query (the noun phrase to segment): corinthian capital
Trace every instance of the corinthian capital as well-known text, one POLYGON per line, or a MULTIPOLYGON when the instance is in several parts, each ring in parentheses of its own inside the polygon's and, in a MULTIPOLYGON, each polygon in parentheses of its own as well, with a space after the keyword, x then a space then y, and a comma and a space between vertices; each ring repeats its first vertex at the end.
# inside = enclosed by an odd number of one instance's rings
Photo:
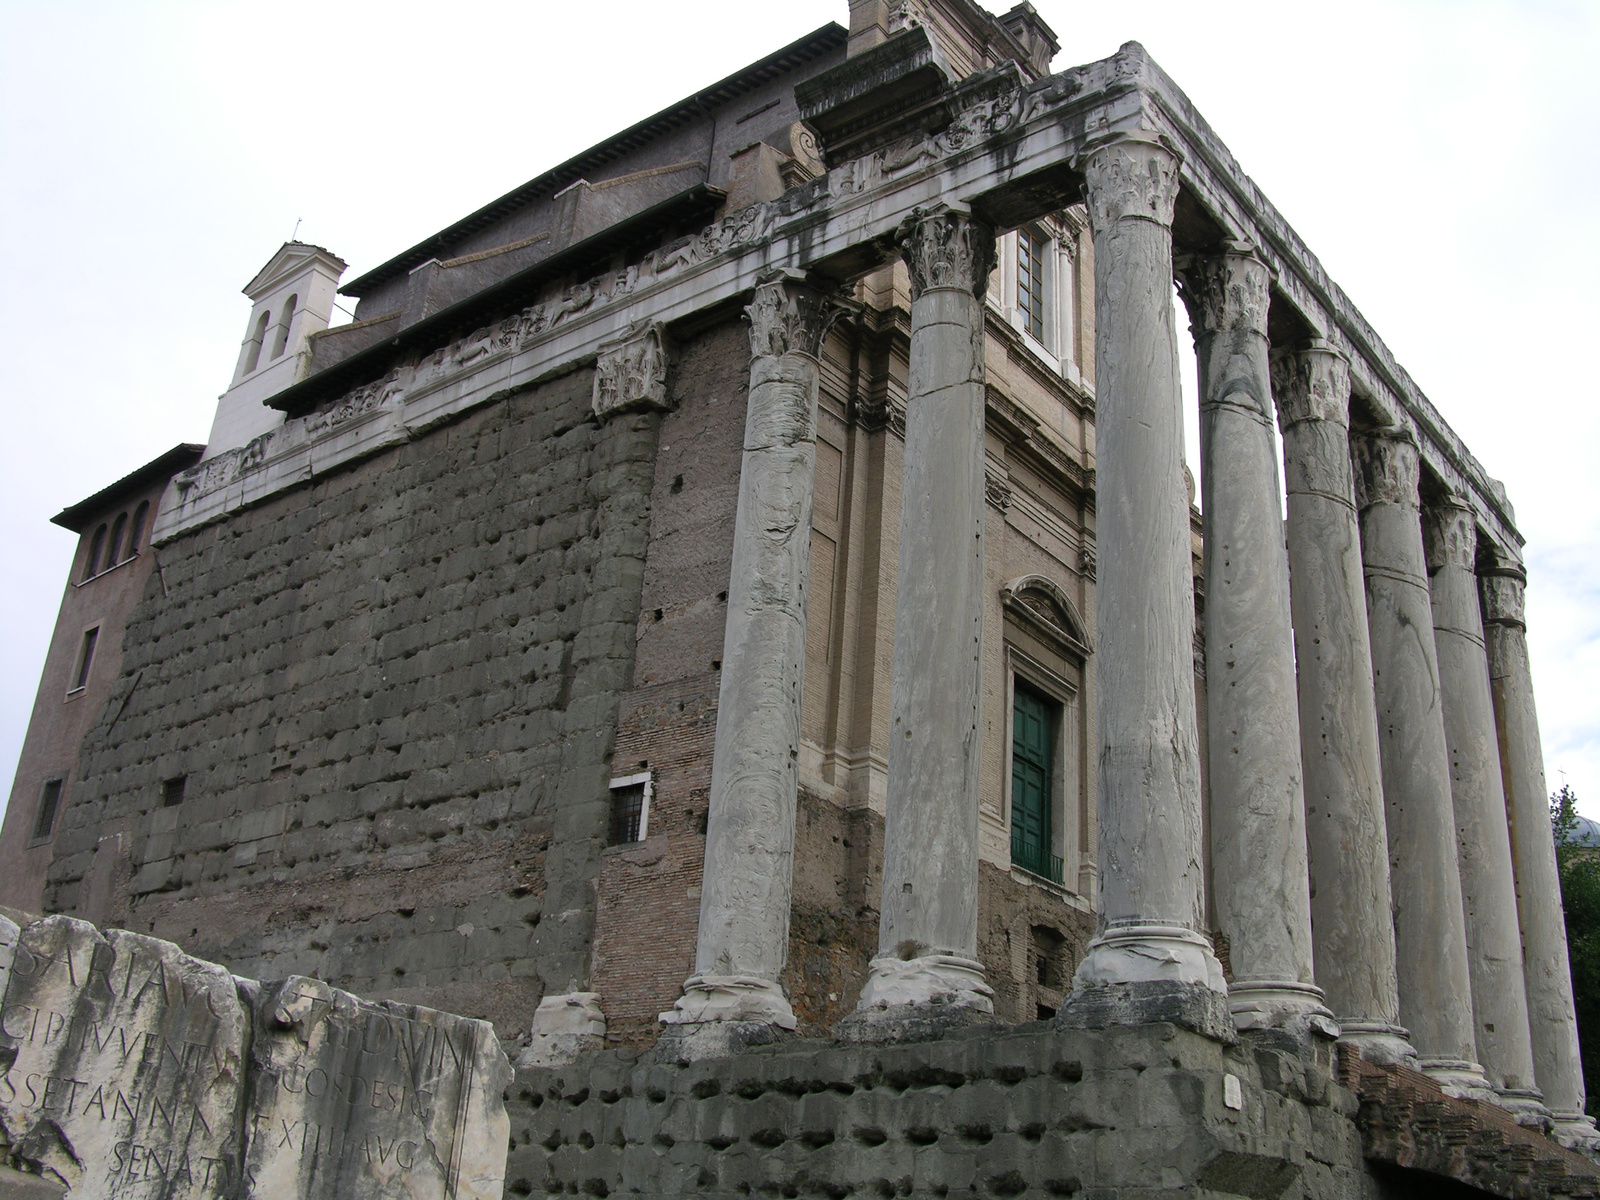
POLYGON ((781 268, 760 277, 751 302, 744 310, 749 322, 752 357, 778 356, 790 353, 802 353, 818 359, 827 333, 842 311, 830 295, 806 283, 802 272, 781 268))
POLYGON ((1305 347, 1276 356, 1272 363, 1272 389, 1282 427, 1286 427, 1305 421, 1322 421, 1348 426, 1350 394, 1349 363, 1345 356, 1322 339, 1314 339, 1305 347))
POLYGON ((1179 187, 1180 159, 1151 135, 1119 139, 1094 149, 1086 156, 1083 166, 1086 182, 1086 198, 1093 230, 1100 232, 1125 219, 1150 220, 1170 229, 1179 187))
POLYGON ((1508 626, 1525 630, 1525 576, 1519 568, 1495 568, 1479 577, 1483 619, 1486 624, 1508 626))
POLYGON ((618 413, 644 409, 666 410, 671 407, 667 391, 667 355, 665 347, 664 328, 660 322, 649 322, 633 328, 623 337, 601 345, 598 355, 592 401, 593 410, 602 421, 618 413))
POLYGON ((1470 572, 1475 570, 1477 542, 1476 519, 1473 508, 1458 496, 1449 496, 1430 506, 1424 528, 1427 553, 1431 570, 1448 565, 1470 572))
POLYGON ((1419 509, 1420 453, 1414 434, 1404 426, 1387 426, 1372 430, 1352 439, 1355 466, 1358 507, 1364 509, 1383 502, 1415 510, 1419 509))
POLYGON ((969 291, 978 298, 982 298, 995 263, 995 241, 993 232, 987 225, 968 214, 941 205, 927 210, 917 209, 899 228, 896 239, 911 276, 913 301, 928 289, 953 288, 969 291))
POLYGON ((1194 259, 1183 273, 1183 296, 1202 335, 1240 330, 1266 335, 1271 272, 1250 246, 1231 244, 1223 253, 1194 259))

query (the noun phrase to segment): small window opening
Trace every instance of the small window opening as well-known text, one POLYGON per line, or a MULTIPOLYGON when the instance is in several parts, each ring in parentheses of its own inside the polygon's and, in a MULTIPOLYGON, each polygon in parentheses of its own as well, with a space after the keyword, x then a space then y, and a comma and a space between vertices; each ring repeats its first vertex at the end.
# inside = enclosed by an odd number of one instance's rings
POLYGON ((108 552, 106 562, 107 567, 115 566, 122 561, 121 551, 127 524, 127 513, 121 513, 116 519, 112 527, 108 552))
POLYGON ((652 788, 649 772, 613 780, 610 786, 611 807, 610 830, 610 845, 624 845, 644 841, 648 834, 649 804, 652 788))
POLYGON ((83 579, 87 580, 98 573, 107 533, 107 526, 103 524, 96 529, 91 541, 83 579))
POLYGON ((292 295, 288 298, 282 313, 276 334, 272 356, 273 361, 282 356, 285 351, 288 341, 291 323, 296 311, 297 301, 297 295, 292 295))
POLYGON ((71 690, 75 692, 85 688, 89 677, 98 636, 98 627, 87 631, 84 635, 80 655, 79 665, 74 677, 75 681, 71 690))
POLYGON ((163 807, 175 807, 181 804, 185 798, 186 784, 186 776, 181 775, 165 780, 162 786, 162 799, 163 807))
POLYGON ((49 839, 52 835, 60 804, 64 780, 58 778, 44 782, 41 794, 32 836, 33 842, 38 843, 49 839))
POLYGON ((1018 289, 1017 302, 1025 330, 1038 341, 1043 342, 1045 331, 1045 285, 1047 240, 1031 228, 1022 228, 1018 236, 1018 289))
POLYGON ((259 362, 270 319, 270 311, 263 311, 257 321, 246 350, 242 375, 247 375, 256 370, 259 362))
POLYGON ((1035 981, 1038 985, 1059 990, 1064 987, 1063 952, 1066 939, 1060 931, 1050 926, 1033 926, 1031 930, 1035 963, 1035 981))
POLYGON ((129 537, 127 551, 128 558, 134 556, 139 550, 150 506, 149 501, 144 501, 138 506, 129 530, 129 537))

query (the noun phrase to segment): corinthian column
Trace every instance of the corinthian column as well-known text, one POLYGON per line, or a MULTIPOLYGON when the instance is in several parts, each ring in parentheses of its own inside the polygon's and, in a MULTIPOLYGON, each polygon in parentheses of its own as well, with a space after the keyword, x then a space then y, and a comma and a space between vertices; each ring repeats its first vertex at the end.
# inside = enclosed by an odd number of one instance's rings
POLYGON ((1449 761, 1478 1056, 1503 1105, 1534 1120, 1546 1114, 1535 1082, 1509 834, 1477 586, 1475 514, 1466 503, 1451 496, 1430 510, 1429 531, 1435 569, 1431 581, 1433 622, 1449 761))
POLYGON ((1112 141, 1090 152, 1083 165, 1095 256, 1098 599, 1097 662, 1099 930, 1075 976, 1075 990, 1058 1019, 1064 1025, 1179 1019, 1221 1033, 1229 1030, 1222 971, 1202 930, 1202 838, 1193 655, 1193 599, 1187 490, 1184 482, 1175 325, 1172 310, 1172 221, 1179 184, 1179 160, 1149 134, 1112 141))
POLYGON ((1595 1121, 1587 1116, 1559 880, 1550 827, 1542 751, 1525 638, 1524 599, 1525 578, 1519 567, 1499 568, 1480 577, 1483 619, 1490 680, 1497 720, 1503 784, 1510 818, 1535 1076, 1554 1121, 1554 1136, 1568 1146, 1597 1147, 1595 1121))
POLYGON ((673 1010, 660 1018, 671 1025, 751 1020, 791 1030, 797 1022, 779 981, 787 957, 811 538, 819 357, 832 309, 824 295, 804 285, 799 272, 777 271, 762 280, 747 311, 751 326, 751 378, 735 526, 710 794, 695 970, 673 1010))
POLYGON ((857 1009, 863 1013, 938 1003, 948 1009, 992 1011, 992 996, 977 958, 977 911, 981 633, 984 595, 984 290, 994 262, 994 233, 968 214, 942 206, 910 217, 898 234, 912 289, 910 352, 891 694, 891 717, 879 947, 857 1009))
POLYGON ((1494 1099, 1476 1057, 1472 1002, 1450 780, 1431 605, 1420 523, 1418 447, 1410 431, 1392 426, 1355 439, 1362 545, 1386 812, 1401 1018, 1410 1030, 1421 1068, 1454 1094, 1494 1099))
POLYGON ((1239 1029, 1301 1025, 1316 1019, 1330 1035, 1335 1034, 1314 981, 1294 652, 1274 436, 1267 329, 1270 276, 1267 266, 1246 246, 1231 245, 1221 254, 1199 260, 1186 273, 1184 294, 1194 318, 1199 365, 1204 547, 1206 672, 1213 896, 1219 925, 1229 939, 1232 970, 1228 1006, 1239 1029))
POLYGON ((1401 1027, 1387 839, 1370 641, 1348 432, 1350 386, 1347 360, 1318 339, 1305 348, 1278 357, 1273 363, 1273 390, 1282 431, 1287 491, 1287 547, 1296 656, 1316 979, 1338 1021, 1343 1039, 1357 1044, 1368 1061, 1387 1063, 1414 1060, 1415 1052, 1401 1027))

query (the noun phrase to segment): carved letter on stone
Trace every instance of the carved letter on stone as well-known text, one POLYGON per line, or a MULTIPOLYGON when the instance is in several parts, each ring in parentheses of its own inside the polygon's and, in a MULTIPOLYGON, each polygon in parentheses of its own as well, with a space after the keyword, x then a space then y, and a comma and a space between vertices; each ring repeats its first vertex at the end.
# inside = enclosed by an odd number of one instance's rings
POLYGON ((651 322, 600 348, 594 382, 593 407, 595 414, 603 421, 618 413, 641 410, 667 410, 671 408, 666 385, 667 368, 664 329, 660 322, 651 322))

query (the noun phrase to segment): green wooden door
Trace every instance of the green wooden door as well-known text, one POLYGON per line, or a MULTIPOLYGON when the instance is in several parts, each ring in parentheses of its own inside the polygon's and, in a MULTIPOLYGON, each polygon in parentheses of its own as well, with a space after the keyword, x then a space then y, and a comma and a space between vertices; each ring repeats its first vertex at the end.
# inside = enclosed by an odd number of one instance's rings
POLYGON ((1061 861, 1053 855, 1051 819, 1054 766, 1055 723, 1058 707, 1019 684, 1014 691, 1012 807, 1012 859, 1022 869, 1061 882, 1061 861))

